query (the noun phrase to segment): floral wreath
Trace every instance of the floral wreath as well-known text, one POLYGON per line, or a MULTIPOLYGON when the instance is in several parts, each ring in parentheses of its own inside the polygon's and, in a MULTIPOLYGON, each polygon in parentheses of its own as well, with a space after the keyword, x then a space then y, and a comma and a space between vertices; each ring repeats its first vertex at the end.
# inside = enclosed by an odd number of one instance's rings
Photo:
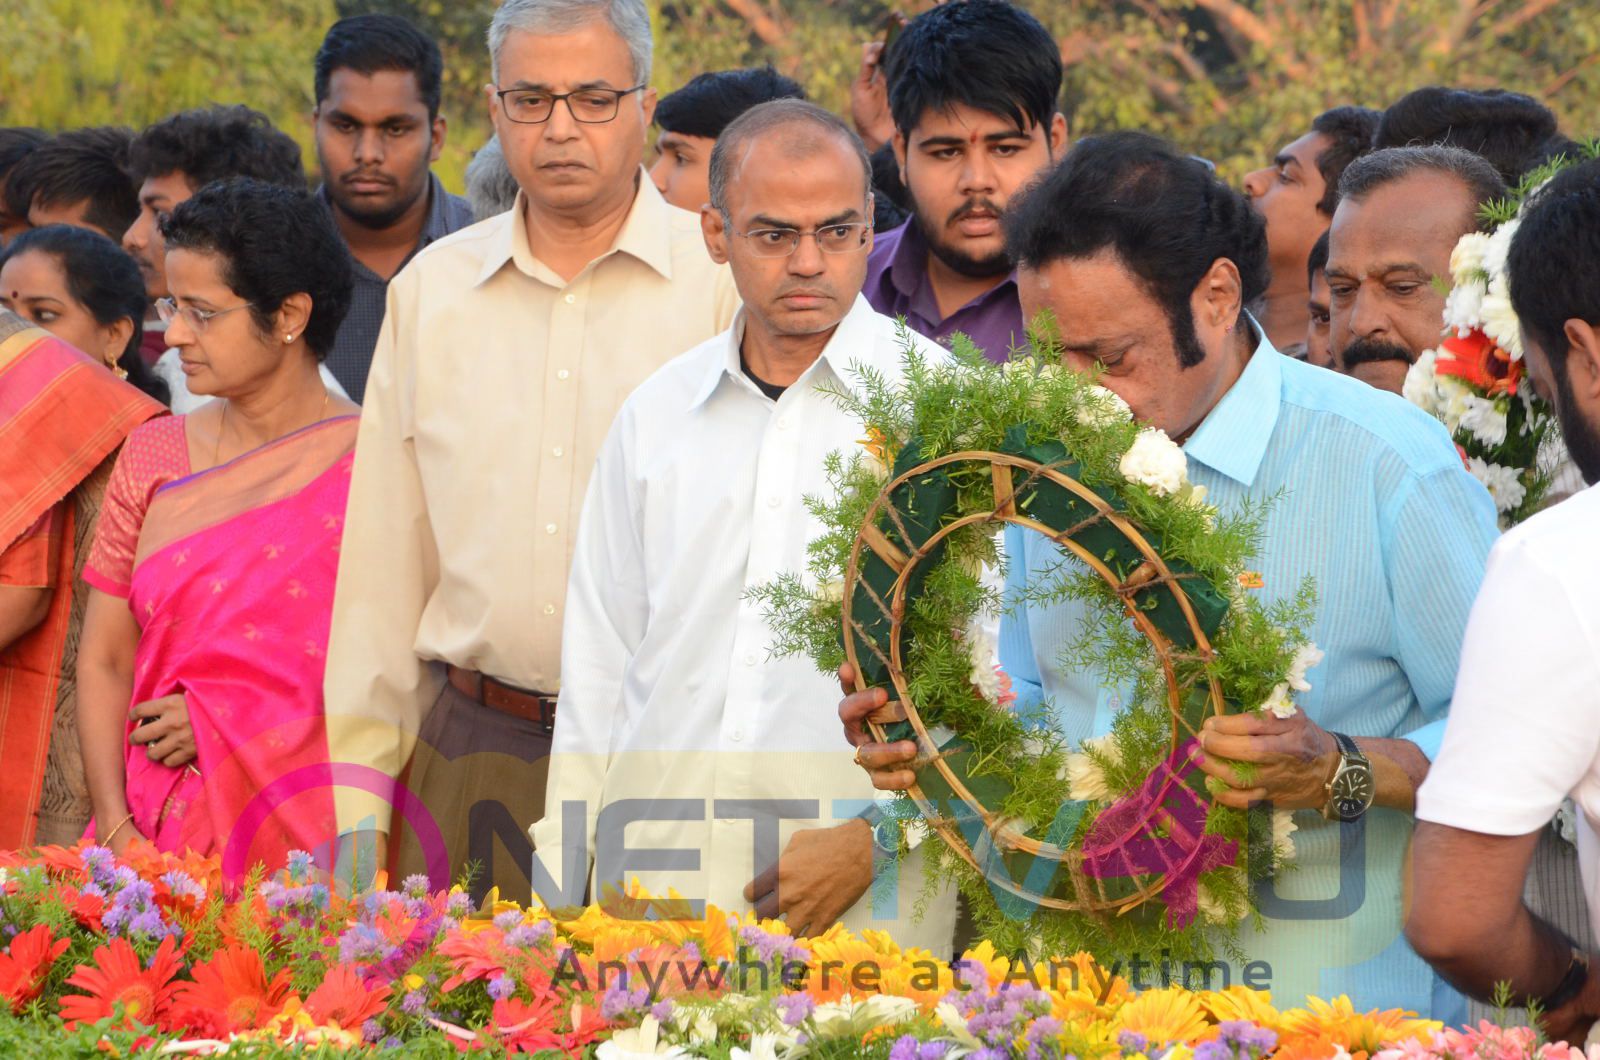
POLYGON ((1230 948, 1238 923, 1254 914, 1251 883, 1293 860, 1290 813, 1246 812, 1218 804, 1191 754, 1204 718, 1223 711, 1266 710, 1289 717, 1320 654, 1307 640, 1315 593, 1308 582, 1291 598, 1267 606, 1245 590, 1261 585, 1245 564, 1259 542, 1261 506, 1223 517, 1188 479, 1186 455, 1161 431, 1135 422, 1126 403, 1090 377, 1060 368, 1046 320, 1030 340, 1043 357, 1020 354, 996 367, 964 336, 957 336, 951 360, 929 361, 903 334, 904 374, 898 385, 869 369, 857 372, 858 390, 829 393, 867 428, 863 454, 829 454, 826 467, 835 496, 805 500, 826 531, 810 544, 808 575, 790 574, 758 590, 781 654, 807 654, 826 673, 850 661, 862 687, 890 685, 908 719, 873 729, 879 739, 917 741, 916 786, 897 803, 897 817, 928 826, 928 888, 959 882, 983 934, 1004 952, 1092 952, 1101 957, 1168 950, 1174 959, 1210 959, 1217 938, 1230 948), (1046 706, 1021 711, 988 630, 1004 607, 1044 606, 1070 599, 1088 602, 1089 618, 1060 661, 1134 690, 1108 734, 1071 747, 1046 706), (997 531, 1009 523, 1044 533, 1064 549, 1062 562, 1031 576, 1017 598, 1005 599, 988 573, 1003 566, 997 531))
POLYGON ((1539 511, 1567 459, 1552 410, 1526 386, 1521 326, 1510 299, 1507 257, 1524 207, 1533 193, 1564 167, 1587 158, 1600 157, 1600 140, 1585 147, 1581 158, 1560 156, 1526 176, 1509 198, 1486 205, 1482 215, 1493 231, 1475 231, 1462 236, 1450 255, 1451 285, 1443 314, 1444 335, 1438 348, 1424 352, 1407 373, 1403 395, 1443 423, 1452 436, 1468 470, 1485 485, 1494 500, 1504 530, 1539 511))

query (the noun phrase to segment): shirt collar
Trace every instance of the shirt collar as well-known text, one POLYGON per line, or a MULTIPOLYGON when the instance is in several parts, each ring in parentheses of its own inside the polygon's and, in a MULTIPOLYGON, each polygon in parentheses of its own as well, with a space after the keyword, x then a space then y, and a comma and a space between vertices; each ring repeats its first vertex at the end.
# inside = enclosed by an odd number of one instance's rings
POLYGON ((1281 410, 1281 356, 1251 317, 1246 318, 1260 340, 1240 376, 1206 417, 1183 447, 1187 455, 1223 475, 1247 487, 1251 486, 1263 460, 1281 410))
MULTIPOLYGON (((641 165, 637 175, 637 187, 633 203, 612 247, 600 260, 616 253, 628 253, 668 280, 672 278, 672 208, 663 198, 641 165)), ((527 201, 525 192, 519 189, 512 209, 499 217, 503 223, 494 230, 476 283, 482 284, 509 262, 529 276, 560 286, 566 285, 538 260, 529 242, 524 217, 527 201)))
MULTIPOLYGON (((837 326, 815 362, 792 386, 797 387, 814 387, 817 373, 829 370, 837 380, 848 384, 854 366, 860 363, 872 363, 876 350, 877 334, 876 329, 877 315, 863 295, 858 294, 849 311, 837 326)), ((725 380, 738 380, 743 374, 740 352, 746 321, 746 309, 741 306, 730 328, 718 337, 720 353, 697 386, 689 405, 690 412, 705 403, 725 380)))
POLYGON ((430 172, 430 200, 428 213, 424 223, 419 248, 427 245, 451 232, 448 194, 438 177, 430 172))
MULTIPOLYGON (((899 230, 898 241, 885 273, 889 283, 912 308, 934 322, 942 322, 936 299, 928 276, 928 259, 932 252, 915 218, 911 218, 899 230)), ((998 296, 1014 296, 1017 274, 1014 268, 1004 279, 968 304, 984 304, 998 296)))

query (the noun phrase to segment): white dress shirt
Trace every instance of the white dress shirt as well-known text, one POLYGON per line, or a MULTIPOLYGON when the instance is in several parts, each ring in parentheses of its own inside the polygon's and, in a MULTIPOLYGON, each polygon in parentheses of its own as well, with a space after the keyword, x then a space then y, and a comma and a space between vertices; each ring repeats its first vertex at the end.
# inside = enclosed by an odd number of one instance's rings
MULTIPOLYGON (((741 372, 742 311, 732 328, 664 366, 626 400, 602 448, 580 520, 562 638, 562 682, 544 819, 532 829, 540 861, 559 887, 562 882, 562 803, 579 799, 586 808, 588 867, 599 886, 636 879, 654 894, 676 892, 732 911, 746 908, 741 892, 800 828, 834 827, 856 815, 875 795, 867 776, 856 766, 837 717, 838 682, 804 657, 773 658, 774 636, 749 590, 807 568, 807 544, 823 532, 803 498, 830 494, 823 463, 829 451, 857 452, 864 427, 817 387, 855 384, 852 364, 868 365, 892 379, 900 374, 904 341, 935 359, 947 353, 877 313, 859 296, 814 364, 774 402, 741 372), (634 819, 622 854, 621 816, 634 819), (597 812, 605 807, 609 826, 597 829, 597 812), (751 800, 789 800, 789 805, 751 804, 751 800)), ((899 884, 870 889, 844 920, 851 928, 892 928, 901 944, 948 950, 955 900, 948 891, 914 924, 911 913, 924 882, 919 856, 895 866, 899 884)))
POLYGON ((1590 487, 1506 532, 1490 554, 1487 572, 1468 623, 1454 697, 1441 749, 1417 794, 1417 818, 1485 835, 1521 836, 1546 826, 1568 796, 1576 801, 1578 861, 1594 922, 1600 924, 1600 556, 1595 551, 1596 527, 1600 525, 1600 487, 1590 487))

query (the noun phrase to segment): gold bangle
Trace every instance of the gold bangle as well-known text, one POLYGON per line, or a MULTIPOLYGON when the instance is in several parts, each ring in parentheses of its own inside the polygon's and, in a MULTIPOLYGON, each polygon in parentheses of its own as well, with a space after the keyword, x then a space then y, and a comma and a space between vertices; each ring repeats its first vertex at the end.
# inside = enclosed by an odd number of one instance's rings
POLYGON ((101 845, 108 845, 120 830, 133 819, 134 814, 130 812, 127 816, 122 819, 101 842, 101 845))

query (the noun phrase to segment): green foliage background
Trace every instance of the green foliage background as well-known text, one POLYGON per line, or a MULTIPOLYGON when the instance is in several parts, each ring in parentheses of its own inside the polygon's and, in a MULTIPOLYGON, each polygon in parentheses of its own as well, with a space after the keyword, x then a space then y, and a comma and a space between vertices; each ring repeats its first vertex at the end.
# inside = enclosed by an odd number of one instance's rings
MULTIPOLYGON (((1600 4, 1570 0, 1023 0, 1056 34, 1068 65, 1063 101, 1075 134, 1121 127, 1150 128, 1212 158, 1233 178, 1264 161, 1321 109, 1340 103, 1384 104, 1413 87, 1433 83, 1512 88, 1545 99, 1577 140, 1600 132, 1600 4)), ((493 0, 0 0, 0 124, 28 124, 51 128, 106 122, 141 125, 177 109, 211 101, 247 103, 264 111, 306 146, 310 165, 311 59, 326 27, 341 14, 384 9, 410 16, 438 35, 447 60, 446 112, 452 130, 439 174, 457 190, 467 160, 488 134, 482 91, 488 67, 483 38, 493 0)), ((657 29, 656 87, 665 93, 699 71, 767 61, 802 81, 818 101, 845 112, 862 42, 875 37, 890 9, 920 10, 928 0, 649 0, 657 29)))

